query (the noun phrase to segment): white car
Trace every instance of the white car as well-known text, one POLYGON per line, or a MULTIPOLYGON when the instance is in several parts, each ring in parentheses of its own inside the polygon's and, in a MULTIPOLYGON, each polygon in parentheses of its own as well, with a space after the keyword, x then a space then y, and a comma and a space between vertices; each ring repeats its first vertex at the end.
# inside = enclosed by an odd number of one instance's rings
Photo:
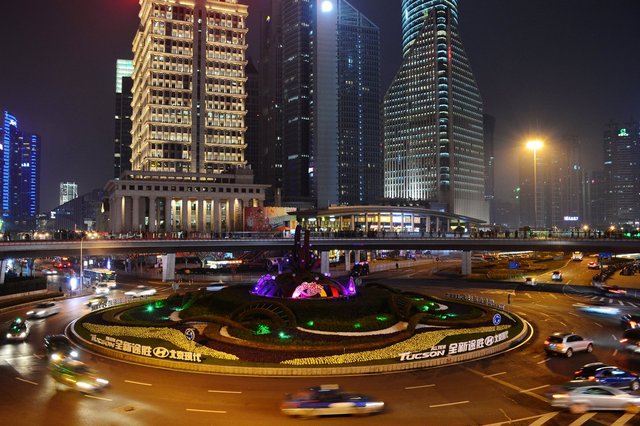
POLYGON ((109 294, 110 290, 110 287, 105 283, 98 283, 95 288, 95 294, 109 294))
POLYGON ((529 285, 533 286, 537 285, 537 281, 535 277, 525 277, 524 283, 525 285, 529 285))
POLYGON ((133 290, 129 290, 123 294, 127 297, 135 297, 133 298, 151 296, 156 294, 156 289, 152 287, 146 286, 139 286, 133 290))
POLYGON ((572 333, 567 333, 555 332, 544 341, 544 348, 547 354, 560 354, 565 355, 568 359, 572 356, 574 352, 583 351, 590 353, 593 351, 593 341, 572 333))
POLYGON ((27 312, 26 315, 30 317, 38 318, 42 318, 53 315, 59 313, 61 309, 59 305, 53 302, 43 302, 37 305, 36 305, 34 309, 27 312))
POLYGON ((562 276, 562 272, 560 271, 554 271, 551 276, 551 279, 554 281, 562 281, 563 277, 562 276))

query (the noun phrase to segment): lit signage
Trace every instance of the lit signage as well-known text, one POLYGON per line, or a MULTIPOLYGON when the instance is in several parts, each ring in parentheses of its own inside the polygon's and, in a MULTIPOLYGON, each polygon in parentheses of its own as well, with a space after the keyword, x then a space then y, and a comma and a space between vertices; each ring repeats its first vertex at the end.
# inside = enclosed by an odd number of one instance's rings
POLYGON ((10 120, 9 123, 10 126, 17 126, 17 122, 14 120, 10 120))
POLYGON ((564 221, 573 221, 571 222, 579 221, 579 217, 577 216, 564 216, 564 221))
POLYGON ((618 135, 620 137, 625 137, 630 135, 627 132, 626 128, 621 128, 618 135))

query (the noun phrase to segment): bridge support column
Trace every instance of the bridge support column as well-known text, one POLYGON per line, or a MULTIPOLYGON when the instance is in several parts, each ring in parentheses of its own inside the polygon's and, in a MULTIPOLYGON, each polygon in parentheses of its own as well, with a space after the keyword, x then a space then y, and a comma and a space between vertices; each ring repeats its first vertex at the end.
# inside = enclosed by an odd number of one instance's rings
POLYGON ((327 274, 330 270, 329 253, 329 252, 321 252, 321 262, 320 266, 321 270, 319 271, 323 274, 327 274))
POLYGON ((357 263, 361 261, 361 252, 360 250, 356 250, 355 253, 355 262, 357 263))
POLYGON ((175 269, 176 253, 171 253, 162 255, 162 282, 175 281, 175 269))
POLYGON ((7 266, 8 260, 4 259, 2 260, 0 260, 0 284, 4 284, 5 282, 5 273, 7 266))
POLYGON ((345 250, 345 269, 348 273, 351 269, 351 260, 350 258, 351 250, 345 250))
POLYGON ((467 275, 471 274, 472 270, 471 255, 471 251, 462 251, 461 266, 461 274, 463 275, 467 275))

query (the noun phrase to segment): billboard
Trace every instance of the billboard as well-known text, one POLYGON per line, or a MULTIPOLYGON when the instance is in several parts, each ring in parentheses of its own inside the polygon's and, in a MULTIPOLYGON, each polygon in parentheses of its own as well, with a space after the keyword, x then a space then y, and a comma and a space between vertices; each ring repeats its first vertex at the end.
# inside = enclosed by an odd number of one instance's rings
POLYGON ((259 232, 286 231, 295 229, 297 223, 295 214, 296 208, 278 207, 245 207, 244 212, 245 221, 244 228, 245 232, 259 232))

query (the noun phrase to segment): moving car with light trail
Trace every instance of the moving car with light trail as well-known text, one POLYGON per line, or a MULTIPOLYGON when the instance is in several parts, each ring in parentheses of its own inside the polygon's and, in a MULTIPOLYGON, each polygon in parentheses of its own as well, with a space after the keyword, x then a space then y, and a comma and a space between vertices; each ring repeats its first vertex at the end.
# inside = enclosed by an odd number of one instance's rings
POLYGON ((359 415, 379 413, 384 409, 384 402, 376 401, 370 397, 362 394, 349 393, 342 391, 338 385, 323 385, 316 387, 312 387, 304 391, 299 392, 293 395, 288 395, 281 405, 281 412, 286 415, 306 417, 310 417, 328 415, 359 415))
POLYGON ((571 389, 569 388, 551 394, 549 403, 554 407, 567 408, 573 413, 582 413, 592 410, 603 410, 626 411, 632 413, 637 413, 640 409, 640 396, 630 394, 613 387, 601 385, 596 385, 592 386, 582 386, 571 389))
POLYGON ((60 312, 60 306, 54 302, 43 302, 36 305, 34 309, 27 312, 26 315, 33 318, 42 318, 56 314, 60 312))
POLYGON ((76 348, 72 345, 70 340, 64 334, 57 334, 55 335, 49 335, 45 336, 44 341, 45 352, 47 357, 52 360, 57 361, 67 358, 78 359, 79 354, 76 348))
POLYGON ((634 391, 640 389, 640 377, 635 373, 621 369, 615 366, 611 366, 599 362, 587 364, 573 374, 576 376, 573 378, 580 380, 587 380, 597 382, 601 384, 618 388, 628 388, 634 391))
POLYGON ((156 294, 156 289, 152 287, 146 286, 139 286, 133 290, 129 290, 123 294, 127 297, 134 297, 134 298, 151 296, 156 294))
POLYGON ((65 358, 59 361, 49 363, 50 376, 56 381, 56 388, 61 390, 66 389, 70 389, 77 390, 84 393, 95 393, 104 389, 109 385, 109 381, 98 376, 97 372, 80 361, 65 358))
POLYGON ((28 336, 30 332, 30 322, 18 317, 13 320, 10 325, 5 336, 7 340, 12 341, 24 341, 28 336))
POLYGON ((628 329, 639 328, 640 326, 640 313, 635 313, 633 314, 626 314, 622 316, 621 315, 620 321, 622 326, 625 330, 628 329))

